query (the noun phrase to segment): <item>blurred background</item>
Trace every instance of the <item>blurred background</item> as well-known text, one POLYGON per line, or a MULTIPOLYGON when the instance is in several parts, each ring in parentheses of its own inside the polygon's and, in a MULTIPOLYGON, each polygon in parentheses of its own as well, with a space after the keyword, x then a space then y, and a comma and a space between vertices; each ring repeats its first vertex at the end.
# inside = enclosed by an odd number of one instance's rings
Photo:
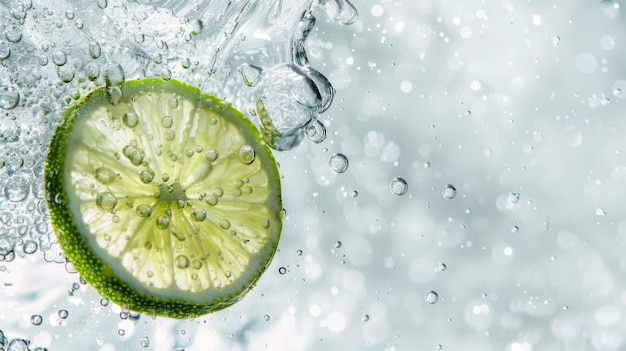
MULTIPOLYGON (((310 65, 325 75, 336 90, 332 106, 317 118, 326 128, 326 139, 318 144, 305 140, 290 151, 274 152, 280 166, 286 215, 278 253, 252 293, 231 308, 187 322, 130 314, 103 300, 67 266, 49 230, 40 176, 48 140, 59 118, 54 103, 72 92, 86 92, 99 81, 64 80, 62 64, 47 82, 44 64, 35 70, 21 64, 20 43, 35 38, 12 12, 5 12, 0 41, 0 168, 0 254, 0 326, 7 346, 21 343, 50 350, 92 349, 97 350, 482 350, 534 351, 543 350, 622 350, 626 344, 626 286, 623 277, 626 266, 626 218, 622 215, 626 202, 626 120, 625 19, 620 1, 540 1, 354 0, 359 19, 347 26, 334 21, 320 8, 311 9, 317 21, 305 43, 310 65), (51 89, 25 90, 39 73, 51 89), (24 40, 14 40, 18 31, 24 40)), ((97 11, 112 11, 127 2, 94 2, 85 10, 101 19, 97 11)), ((34 0, 23 19, 26 26, 33 13, 43 16, 49 10, 34 0)), ((55 52, 36 46, 32 60, 61 58, 55 52)), ((50 17, 75 26, 80 8, 75 18, 57 9, 50 17)), ((29 1, 0 0, 4 9, 28 7, 29 1)), ((162 66, 150 64, 141 75, 164 74, 162 66)), ((198 74, 171 71, 172 78, 187 80, 198 74)), ((102 43, 102 52, 122 54, 102 43)), ((150 0, 127 5, 151 7, 150 0)), ((180 54, 171 48, 170 58, 180 54)))

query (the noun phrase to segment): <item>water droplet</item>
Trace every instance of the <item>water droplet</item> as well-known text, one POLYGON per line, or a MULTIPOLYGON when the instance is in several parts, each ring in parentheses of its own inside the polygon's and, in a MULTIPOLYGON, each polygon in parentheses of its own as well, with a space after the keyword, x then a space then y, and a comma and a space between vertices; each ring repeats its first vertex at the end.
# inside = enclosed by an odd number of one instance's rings
POLYGON ((331 155, 329 159, 328 164, 330 168, 333 172, 338 174, 343 173, 347 170, 348 166, 348 158, 344 155, 340 153, 335 153, 331 155))
POLYGON ((54 64, 58 66, 62 66, 67 62, 67 58, 65 53, 63 51, 59 50, 57 51, 55 51, 52 55, 52 60, 54 64))
POLYGON ((305 135, 307 139, 312 143, 317 144, 323 142, 326 138, 326 129, 322 122, 316 118, 312 119, 310 123, 308 123, 305 129, 305 135))
POLYGON ((168 228, 170 224, 170 220, 168 217, 164 216, 160 215, 162 216, 158 216, 156 221, 156 225, 158 229, 164 230, 168 228))
POLYGON ((100 167, 95 170, 95 176, 96 180, 102 184, 109 184, 113 182, 117 177, 117 175, 114 171, 109 168, 105 167, 100 167))
POLYGON ((8 110, 15 108, 18 104, 20 96, 18 92, 11 87, 0 86, 0 108, 8 110))
POLYGON ((191 218, 195 221, 200 222, 205 220, 207 215, 207 214, 206 210, 202 209, 193 209, 191 212, 191 218))
POLYGON ((279 270, 279 274, 283 275, 286 274, 287 270, 285 267, 280 267, 279 270))
POLYGON ((143 348, 145 348, 149 347, 150 344, 149 339, 147 336, 143 336, 140 342, 140 346, 143 348))
POLYGON ((269 321, 270 319, 270 315, 267 315, 267 314, 263 316, 263 318, 265 321, 269 321))
POLYGON ((456 196, 457 192, 456 188, 452 185, 451 184, 447 184, 447 185, 443 187, 442 192, 442 196, 446 199, 452 199, 456 196))
POLYGON ((142 205, 137 206, 136 211, 137 215, 141 217, 147 217, 151 216, 152 212, 150 206, 142 204, 142 205))
POLYGON ((153 171, 141 171, 139 175, 141 182, 145 184, 151 183, 153 180, 155 175, 153 171))
POLYGON ((115 208, 115 207, 117 203, 117 199, 114 194, 113 194, 109 192, 103 192, 98 194, 97 198, 96 203, 98 207, 99 208, 104 211, 110 211, 115 208))
MULTIPOLYGON (((42 324, 43 320, 42 316, 36 314, 31 316, 31 323, 34 325, 38 326, 42 324)), ((25 348, 24 350, 26 350, 25 348)))
POLYGON ((403 178, 399 177, 394 177, 391 182, 390 185, 390 190, 392 194, 399 196, 404 195, 408 190, 408 184, 403 178))
POLYGON ((69 314, 67 310, 63 309, 58 311, 58 317, 61 319, 67 319, 69 314))
POLYGON ((425 296, 425 301, 429 304, 434 304, 438 302, 439 298, 439 296, 437 292, 430 290, 432 291, 428 291, 425 296))
POLYGON ((342 242, 340 241, 335 241, 333 245, 336 248, 340 248, 342 246, 342 242))
POLYGON ((20 202, 24 200, 29 194, 30 190, 30 186, 28 182, 23 178, 19 176, 14 176, 9 179, 5 185, 4 190, 4 194, 9 201, 14 202, 20 202))
POLYGON ((88 44, 88 51, 90 56, 94 59, 96 59, 100 57, 101 53, 101 48, 100 44, 94 41, 93 41, 88 44))
POLYGON ((255 150, 249 145, 245 145, 240 148, 238 155, 240 161, 244 164, 250 164, 254 161, 255 157, 255 150))
POLYGON ((136 147, 131 145, 126 145, 123 150, 123 154, 132 164, 136 166, 140 165, 143 161, 144 156, 144 152, 136 147))
POLYGON ((37 242, 36 242, 32 240, 26 240, 23 245, 23 249, 24 253, 29 254, 31 254, 37 251, 38 246, 37 242))
POLYGON ((176 263, 176 266, 179 268, 184 269, 189 267, 190 263, 190 261, 188 257, 184 255, 180 255, 175 258, 176 263))
POLYGON ((216 161, 219 155, 219 154, 217 150, 213 149, 210 149, 206 151, 205 156, 206 159, 211 162, 216 161))
POLYGON ((161 120, 161 122, 162 126, 166 128, 170 128, 172 126, 173 122, 172 118, 169 116, 164 116, 161 120))
POLYGON ((518 193, 509 193, 507 199, 508 202, 513 203, 517 203, 519 200, 520 194, 518 193))

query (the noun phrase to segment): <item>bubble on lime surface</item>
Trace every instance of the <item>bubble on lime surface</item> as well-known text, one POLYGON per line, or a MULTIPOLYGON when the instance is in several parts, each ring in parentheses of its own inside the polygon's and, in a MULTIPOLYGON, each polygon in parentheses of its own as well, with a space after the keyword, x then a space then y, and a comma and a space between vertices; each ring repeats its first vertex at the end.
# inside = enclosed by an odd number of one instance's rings
POLYGON ((408 184, 404 178, 400 177, 394 177, 391 181, 389 186, 392 194, 398 196, 404 195, 408 190, 408 184))
POLYGON ((334 173, 339 174, 343 173, 348 169, 349 163, 348 159, 344 154, 340 153, 334 153, 329 157, 328 164, 329 167, 334 173))

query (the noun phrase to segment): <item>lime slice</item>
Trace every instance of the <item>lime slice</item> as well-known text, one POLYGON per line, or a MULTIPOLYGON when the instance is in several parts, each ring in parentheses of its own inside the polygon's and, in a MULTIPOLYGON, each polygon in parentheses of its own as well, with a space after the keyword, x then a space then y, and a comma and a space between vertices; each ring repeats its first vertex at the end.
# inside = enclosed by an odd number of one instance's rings
POLYGON ((45 170, 45 186, 52 223, 64 252, 84 279, 105 297, 130 310, 177 318, 193 317, 224 308, 240 300, 252 287, 271 261, 280 237, 282 213, 279 172, 271 152, 254 126, 237 110, 217 98, 201 93, 198 89, 173 80, 143 79, 124 83, 122 99, 110 105, 105 87, 97 88, 68 109, 51 142, 45 170))

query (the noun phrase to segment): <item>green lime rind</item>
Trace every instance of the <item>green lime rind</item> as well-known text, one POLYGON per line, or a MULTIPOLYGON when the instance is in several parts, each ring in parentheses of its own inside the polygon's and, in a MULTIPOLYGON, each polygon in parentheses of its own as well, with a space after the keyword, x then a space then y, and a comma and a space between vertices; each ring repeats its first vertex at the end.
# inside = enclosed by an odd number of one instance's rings
POLYGON ((87 117, 85 111, 90 111, 89 103, 107 101, 107 91, 104 86, 92 91, 66 110, 50 142, 44 176, 45 182, 44 186, 52 224, 59 243, 65 254, 83 278, 103 296, 126 309, 144 313, 154 316, 163 316, 173 318, 192 318, 228 307, 240 300, 250 291, 270 263, 277 248, 282 226, 282 205, 280 191, 280 178, 275 160, 270 150, 254 125, 238 111, 215 97, 202 93, 198 89, 174 80, 165 81, 157 77, 125 82, 121 103, 138 93, 168 91, 173 91, 187 98, 196 98, 198 104, 218 112, 223 118, 236 125, 241 132, 247 136, 247 143, 256 150, 256 156, 263 165, 263 170, 267 175, 270 189, 268 200, 272 225, 270 237, 254 262, 254 267, 249 267, 241 281, 235 281, 236 286, 228 289, 228 297, 218 293, 214 289, 198 292, 199 298, 187 299, 183 297, 168 297, 160 292, 126 278, 107 263, 106 258, 96 252, 85 237, 89 233, 81 233, 72 209, 71 198, 66 189, 66 155, 73 126, 78 119, 87 117))

